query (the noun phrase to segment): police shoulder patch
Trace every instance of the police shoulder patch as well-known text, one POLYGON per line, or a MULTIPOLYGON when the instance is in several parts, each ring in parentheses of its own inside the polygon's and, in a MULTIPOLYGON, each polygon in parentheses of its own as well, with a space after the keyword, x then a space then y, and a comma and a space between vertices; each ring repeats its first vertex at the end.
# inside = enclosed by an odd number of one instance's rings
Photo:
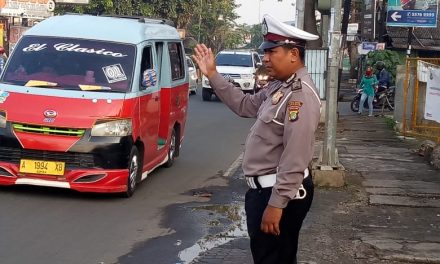
POLYGON ((293 122, 298 120, 299 118, 299 111, 303 104, 303 102, 299 101, 290 101, 287 106, 288 113, 288 117, 289 121, 293 122))

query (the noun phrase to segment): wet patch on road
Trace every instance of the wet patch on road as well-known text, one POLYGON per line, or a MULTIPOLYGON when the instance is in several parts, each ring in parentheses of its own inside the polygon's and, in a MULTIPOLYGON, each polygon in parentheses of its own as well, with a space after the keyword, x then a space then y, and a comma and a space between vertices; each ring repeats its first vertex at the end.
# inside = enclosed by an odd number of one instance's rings
POLYGON ((173 264, 194 263, 203 263, 196 259, 211 249, 221 246, 234 240, 247 237, 244 208, 244 195, 247 188, 242 178, 241 170, 231 172, 232 174, 228 179, 224 173, 216 176, 224 178, 228 181, 227 186, 219 186, 205 187, 201 189, 189 191, 187 194, 195 197, 200 197, 201 202, 193 202, 182 204, 176 204, 168 207, 165 211, 166 216, 160 225, 173 231, 172 234, 156 238, 137 244, 132 251, 128 254, 119 258, 117 264, 154 263, 169 263, 173 264), (163 255, 161 249, 167 247, 167 255, 163 255))

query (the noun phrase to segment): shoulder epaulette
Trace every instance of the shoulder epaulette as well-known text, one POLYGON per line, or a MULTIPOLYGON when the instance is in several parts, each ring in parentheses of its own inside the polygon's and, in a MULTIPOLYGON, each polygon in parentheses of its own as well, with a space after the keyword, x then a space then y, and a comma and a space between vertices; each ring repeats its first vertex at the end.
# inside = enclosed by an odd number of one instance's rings
POLYGON ((294 83, 292 83, 291 87, 291 91, 297 91, 302 90, 302 84, 301 79, 297 79, 294 83))

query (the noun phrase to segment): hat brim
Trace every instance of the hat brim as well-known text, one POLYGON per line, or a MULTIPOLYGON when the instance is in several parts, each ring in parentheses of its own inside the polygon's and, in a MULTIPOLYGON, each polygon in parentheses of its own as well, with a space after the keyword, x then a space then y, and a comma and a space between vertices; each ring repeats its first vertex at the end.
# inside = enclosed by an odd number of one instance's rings
POLYGON ((260 45, 258 49, 263 50, 270 49, 284 45, 283 43, 278 43, 270 41, 263 41, 261 45, 260 45))

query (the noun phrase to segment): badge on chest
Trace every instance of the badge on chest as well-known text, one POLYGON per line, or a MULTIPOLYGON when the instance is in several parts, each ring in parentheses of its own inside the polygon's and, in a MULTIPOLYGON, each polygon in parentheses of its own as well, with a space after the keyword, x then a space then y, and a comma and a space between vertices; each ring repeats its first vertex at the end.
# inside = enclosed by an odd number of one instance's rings
POLYGON ((282 91, 277 91, 274 95, 273 93, 272 100, 272 104, 274 105, 278 104, 281 99, 283 98, 284 94, 282 91))

